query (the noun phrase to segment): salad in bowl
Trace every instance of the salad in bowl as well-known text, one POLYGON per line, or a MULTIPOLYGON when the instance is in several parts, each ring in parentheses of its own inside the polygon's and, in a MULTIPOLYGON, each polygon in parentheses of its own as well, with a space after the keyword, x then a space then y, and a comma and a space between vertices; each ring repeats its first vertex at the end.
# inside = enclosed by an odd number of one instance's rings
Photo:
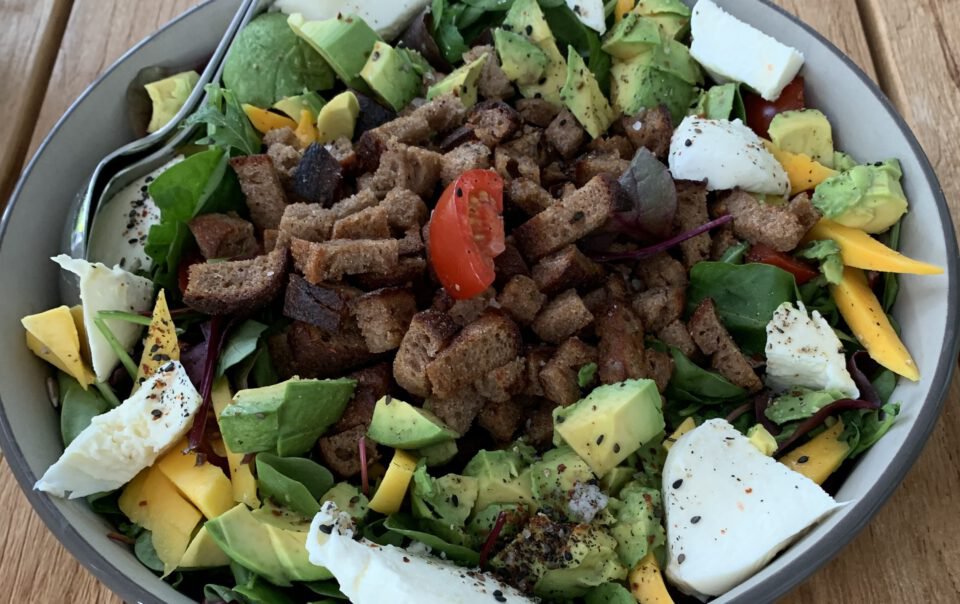
MULTIPOLYGON (((895 384, 921 376, 892 316, 901 274, 936 275, 942 269, 899 254, 901 222, 910 210, 897 157, 853 157, 835 146, 830 115, 806 102, 803 54, 702 0, 691 9, 677 0, 336 3, 280 0, 240 31, 203 106, 181 126, 196 135, 169 162, 107 200, 97 213, 88 257, 52 259, 76 278, 82 304, 41 310, 22 319, 28 348, 55 368, 64 452, 34 486, 53 497, 84 499, 114 526, 110 538, 129 545, 140 561, 189 597, 206 602, 627 602, 656 603, 722 596, 757 573, 791 543, 846 503, 833 497, 851 465, 898 421, 895 384)), ((148 85, 156 131, 178 113, 199 77, 188 71, 148 85)))

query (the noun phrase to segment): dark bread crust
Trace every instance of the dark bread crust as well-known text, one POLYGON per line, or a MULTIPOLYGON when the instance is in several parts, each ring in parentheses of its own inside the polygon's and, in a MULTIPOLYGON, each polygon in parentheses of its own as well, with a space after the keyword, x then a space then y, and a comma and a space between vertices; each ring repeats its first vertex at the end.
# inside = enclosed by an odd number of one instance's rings
POLYGON ((286 279, 288 252, 284 247, 253 259, 213 263, 200 263, 190 266, 188 285, 184 294, 184 302, 193 309, 211 315, 249 314, 269 304, 279 293, 286 279))

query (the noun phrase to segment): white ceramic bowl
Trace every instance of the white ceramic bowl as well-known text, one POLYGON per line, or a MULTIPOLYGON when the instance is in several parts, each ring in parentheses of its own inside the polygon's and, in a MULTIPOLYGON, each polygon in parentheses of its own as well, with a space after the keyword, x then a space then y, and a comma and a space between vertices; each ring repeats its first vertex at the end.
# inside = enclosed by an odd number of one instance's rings
MULTIPOLYGON (((194 63, 212 51, 237 5, 234 0, 214 0, 186 13, 127 53, 82 95, 59 122, 26 169, 0 225, 0 281, 3 285, 0 329, 0 444, 14 473, 31 502, 49 528, 82 563, 127 602, 182 603, 189 601, 141 565, 128 548, 107 539, 108 525, 81 501, 63 501, 31 490, 36 480, 62 452, 58 413, 47 401, 45 382, 50 369, 25 349, 20 317, 58 305, 58 269, 48 258, 58 253, 63 220, 77 191, 101 157, 132 138, 124 109, 124 89, 141 67, 158 64, 179 65, 194 63)), ((906 254, 947 268, 943 276, 905 278, 894 314, 924 377, 919 383, 901 383, 893 398, 903 403, 902 414, 890 432, 858 462, 837 495, 848 504, 756 575, 715 602, 758 603, 777 599, 824 564, 860 531, 888 498, 918 456, 939 415, 957 359, 958 281, 957 245, 947 205, 930 164, 911 132, 880 90, 851 61, 818 34, 778 8, 755 0, 720 0, 720 4, 736 16, 804 52, 809 105, 825 110, 833 123, 837 146, 865 162, 897 157, 902 164, 911 211, 903 226, 903 246, 906 254)))

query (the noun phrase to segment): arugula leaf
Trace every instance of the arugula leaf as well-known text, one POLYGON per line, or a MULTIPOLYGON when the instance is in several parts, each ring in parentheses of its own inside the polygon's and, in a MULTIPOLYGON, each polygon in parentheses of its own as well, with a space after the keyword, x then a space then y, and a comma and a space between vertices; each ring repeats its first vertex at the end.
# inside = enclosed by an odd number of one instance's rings
POLYGON ((309 459, 292 457, 284 458, 268 453, 259 453, 256 458, 256 464, 259 488, 264 495, 272 498, 279 504, 306 517, 311 517, 320 511, 319 499, 334 485, 334 479, 329 470, 309 459))
POLYGON ((703 300, 709 298, 713 299, 720 319, 746 354, 763 354, 766 342, 766 326, 772 318, 774 312, 782 303, 795 300, 797 289, 793 275, 779 268, 765 264, 753 264, 736 265, 717 262, 700 262, 691 269, 688 296, 688 307, 691 312, 703 300))
POLYGON ((723 254, 719 260, 721 262, 731 264, 742 264, 745 256, 751 247, 748 242, 741 242, 728 248, 723 254))
POLYGON ((92 419, 110 410, 111 406, 98 391, 92 388, 84 390, 78 382, 70 376, 62 372, 58 372, 58 379, 61 411, 60 424, 64 446, 68 446, 81 432, 89 426, 92 419))
POLYGON ((469 49, 456 23, 466 6, 462 4, 453 4, 447 0, 433 0, 432 4, 433 36, 444 58, 451 64, 456 64, 460 62, 463 56, 469 49))
MULTIPOLYGON (((835 330, 840 321, 840 316, 835 302, 827 287, 826 277, 821 274, 810 281, 798 287, 799 297, 809 312, 817 310, 835 330)), ((840 339, 846 339, 851 337, 844 334, 840 339)))
POLYGON ((216 373, 217 377, 223 376, 227 369, 239 363, 255 352, 258 346, 260 335, 267 329, 267 325, 249 319, 233 331, 220 356, 216 373))
POLYGON ((217 146, 235 155, 254 155, 259 153, 262 142, 260 136, 247 117, 240 103, 233 92, 211 83, 205 87, 208 96, 207 102, 185 121, 185 126, 206 125, 206 136, 195 142, 199 144, 217 146))
POLYGON ((818 260, 820 264, 820 271, 825 277, 828 283, 836 285, 841 282, 844 267, 841 256, 841 251, 839 246, 834 240, 821 240, 814 241, 796 253, 797 257, 813 260, 818 260))
POLYGON ((670 352, 675 364, 675 369, 665 393, 669 400, 684 401, 703 404, 712 404, 741 399, 746 396, 747 391, 733 384, 718 373, 706 370, 695 364, 678 349, 671 346, 670 352))
POLYGON ((897 404, 886 404, 881 409, 872 411, 848 411, 840 416, 846 427, 844 435, 854 435, 848 440, 852 447, 848 457, 856 458, 879 441, 889 430, 900 413, 901 406, 897 404))
POLYGON ((513 4, 514 0, 461 0, 461 3, 483 11, 507 11, 513 4))
POLYGON ((452 544, 431 533, 420 530, 418 523, 410 516, 401 513, 388 516, 383 526, 390 531, 420 542, 439 552, 443 553, 450 559, 456 562, 475 567, 479 564, 480 558, 479 553, 461 545, 452 544))

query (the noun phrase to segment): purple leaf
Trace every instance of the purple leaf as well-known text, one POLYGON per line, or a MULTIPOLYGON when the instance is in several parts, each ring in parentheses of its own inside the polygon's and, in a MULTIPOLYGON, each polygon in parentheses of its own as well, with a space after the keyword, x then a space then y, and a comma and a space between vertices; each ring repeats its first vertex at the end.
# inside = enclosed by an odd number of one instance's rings
POLYGON ((615 214, 607 226, 607 230, 622 233, 636 238, 657 241, 667 238, 673 232, 677 203, 676 186, 668 169, 647 148, 641 148, 636 153, 628 169, 618 180, 626 198, 631 201, 631 207, 625 211, 615 214))
POLYGON ((764 391, 755 396, 752 401, 757 422, 761 424, 771 435, 776 436, 781 432, 781 428, 769 419, 766 415, 766 411, 773 398, 771 391, 764 391))
POLYGON ((594 260, 601 262, 642 259, 654 256, 686 241, 732 221, 733 215, 725 215, 694 229, 678 235, 672 238, 650 246, 629 252, 615 253, 596 253, 591 255, 594 260))
POLYGON ((227 333, 232 325, 232 321, 224 317, 214 316, 204 330, 205 336, 205 346, 197 345, 204 350, 203 363, 203 371, 201 376, 199 389, 202 398, 202 402, 188 436, 189 447, 190 451, 200 450, 203 442, 212 405, 211 394, 214 381, 218 358, 225 342, 227 333))
POLYGON ((848 363, 848 369, 852 377, 860 392, 860 398, 874 404, 878 407, 882 405, 882 401, 876 389, 866 374, 869 371, 876 369, 876 364, 866 351, 859 351, 850 356, 848 363))

